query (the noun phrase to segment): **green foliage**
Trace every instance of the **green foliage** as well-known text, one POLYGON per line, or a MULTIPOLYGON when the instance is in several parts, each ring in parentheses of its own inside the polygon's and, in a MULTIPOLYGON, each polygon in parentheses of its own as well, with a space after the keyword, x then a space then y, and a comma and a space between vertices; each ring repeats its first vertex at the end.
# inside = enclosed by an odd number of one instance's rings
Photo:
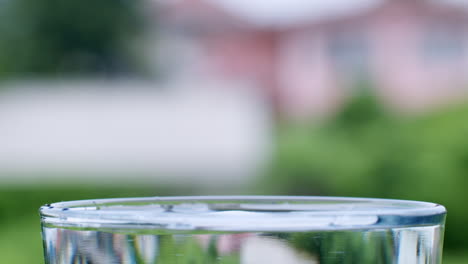
POLYGON ((334 264, 373 263, 377 264, 382 263, 392 263, 394 256, 393 247, 395 242, 392 239, 391 231, 382 230, 375 232, 370 232, 363 230, 359 230, 358 232, 354 231, 315 232, 305 233, 293 233, 287 240, 297 249, 318 257, 319 263, 326 264, 334 264))
POLYGON ((279 194, 325 195, 375 197, 424 200, 444 204, 449 211, 447 221, 446 242, 447 248, 461 248, 468 245, 465 238, 468 234, 465 224, 468 220, 466 187, 468 183, 468 125, 466 121, 468 115, 468 105, 462 105, 417 116, 395 117, 385 112, 370 95, 353 99, 336 118, 322 124, 312 124, 280 127, 278 137, 277 150, 270 172, 261 185, 266 187, 265 192, 279 194))
POLYGON ((49 0, 17 0, 13 1, 3 1, 0 17, 0 77, 9 78, 20 75, 45 76, 52 76, 56 74, 112 74, 124 71, 126 72, 135 70, 136 64, 135 54, 130 51, 128 43, 135 37, 141 27, 141 17, 138 11, 141 1, 113 0, 101 0, 97 1, 89 0, 71 1, 49 0))
POLYGON ((209 244, 207 248, 203 248, 195 238, 187 236, 184 240, 176 241, 173 235, 159 236, 161 253, 158 258, 158 263, 165 264, 236 264, 240 263, 239 256, 234 254, 225 256, 222 256, 218 254, 216 246, 217 238, 215 235, 211 236, 209 244))

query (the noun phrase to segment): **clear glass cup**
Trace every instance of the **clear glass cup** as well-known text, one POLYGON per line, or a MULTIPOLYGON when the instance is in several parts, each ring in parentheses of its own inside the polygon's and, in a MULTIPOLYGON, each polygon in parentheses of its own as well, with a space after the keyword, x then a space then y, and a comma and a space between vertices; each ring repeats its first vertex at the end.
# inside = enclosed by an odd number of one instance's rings
POLYGON ((42 228, 46 264, 62 264, 83 263, 104 264, 125 263, 146 264, 150 263, 165 264, 327 264, 349 263, 370 264, 441 264, 443 235, 446 210, 442 205, 423 202, 380 199, 324 197, 256 196, 204 196, 200 197, 159 197, 73 201, 41 206, 42 228))

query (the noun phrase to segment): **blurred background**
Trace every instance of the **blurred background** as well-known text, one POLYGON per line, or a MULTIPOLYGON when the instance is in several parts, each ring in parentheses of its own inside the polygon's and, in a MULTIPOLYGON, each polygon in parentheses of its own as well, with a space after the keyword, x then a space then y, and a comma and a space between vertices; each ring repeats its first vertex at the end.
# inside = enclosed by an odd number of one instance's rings
POLYGON ((468 0, 336 0, 320 1, 298 0, 99 0, 64 1, 54 0, 2 0, 0 10, 0 257, 4 263, 28 264, 43 261, 38 207, 46 203, 76 199, 159 195, 242 194, 330 195, 424 200, 444 204, 448 210, 444 258, 446 264, 467 263, 468 204, 468 103, 468 0))

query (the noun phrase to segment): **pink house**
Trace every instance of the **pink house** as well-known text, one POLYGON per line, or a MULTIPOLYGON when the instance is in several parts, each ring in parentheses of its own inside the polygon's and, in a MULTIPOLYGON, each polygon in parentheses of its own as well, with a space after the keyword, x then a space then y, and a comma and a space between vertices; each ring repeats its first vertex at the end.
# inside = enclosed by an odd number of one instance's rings
POLYGON ((468 90, 468 8, 461 1, 423 0, 386 0, 330 1, 338 4, 319 9, 316 1, 293 1, 280 12, 274 12, 274 6, 278 1, 264 1, 265 9, 257 7, 245 8, 247 1, 223 0, 180 0, 164 7, 161 17, 163 27, 184 36, 198 51, 194 62, 197 73, 227 80, 250 82, 267 96, 280 112, 290 116, 310 116, 327 114, 337 108, 345 98, 351 94, 359 81, 366 80, 374 85, 376 92, 389 106, 404 110, 418 110, 464 96, 468 90))

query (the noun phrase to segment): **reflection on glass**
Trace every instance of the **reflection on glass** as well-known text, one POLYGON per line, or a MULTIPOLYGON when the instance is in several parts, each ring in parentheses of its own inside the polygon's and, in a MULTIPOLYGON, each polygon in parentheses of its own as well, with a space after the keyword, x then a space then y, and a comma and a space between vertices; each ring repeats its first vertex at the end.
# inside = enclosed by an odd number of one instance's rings
POLYGON ((371 264, 384 263, 414 264, 419 263, 438 263, 438 248, 436 242, 442 231, 441 226, 429 226, 425 227, 365 230, 330 232, 237 233, 177 234, 144 234, 61 229, 62 228, 44 228, 46 251, 46 258, 49 264, 94 263, 130 263, 147 264, 151 263, 176 264, 213 264, 217 263, 232 264, 255 264, 259 263, 280 264, 316 264, 367 263, 371 264))
POLYGON ((313 197, 241 197, 184 197, 117 199, 67 202, 41 207, 46 264, 96 263, 101 264, 115 263, 158 264, 327 264, 440 264, 441 248, 446 210, 440 205, 427 203, 390 200, 313 197))

